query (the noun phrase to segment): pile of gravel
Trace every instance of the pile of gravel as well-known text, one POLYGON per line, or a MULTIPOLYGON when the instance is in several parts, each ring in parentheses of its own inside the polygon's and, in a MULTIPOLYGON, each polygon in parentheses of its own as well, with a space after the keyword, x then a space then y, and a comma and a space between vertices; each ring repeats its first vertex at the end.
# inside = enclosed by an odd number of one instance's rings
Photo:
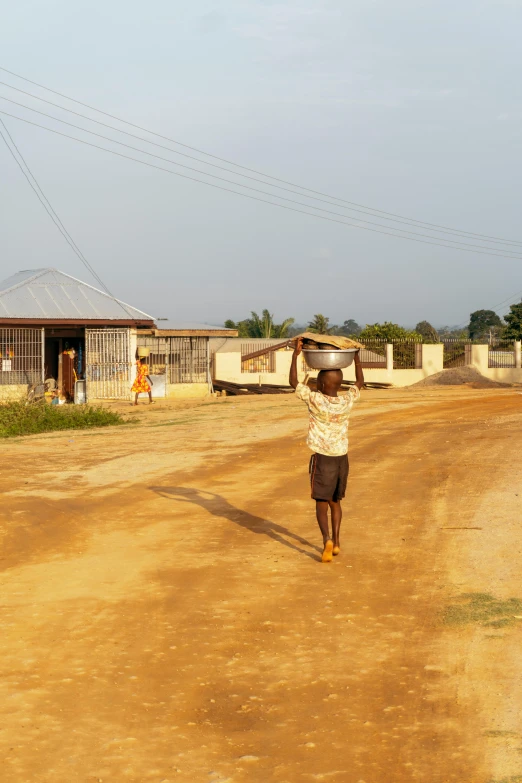
POLYGON ((487 378, 480 373, 474 367, 464 366, 463 367, 449 368, 428 377, 410 386, 409 388, 444 385, 457 385, 470 384, 472 388, 503 388, 510 387, 514 384, 497 382, 487 378))

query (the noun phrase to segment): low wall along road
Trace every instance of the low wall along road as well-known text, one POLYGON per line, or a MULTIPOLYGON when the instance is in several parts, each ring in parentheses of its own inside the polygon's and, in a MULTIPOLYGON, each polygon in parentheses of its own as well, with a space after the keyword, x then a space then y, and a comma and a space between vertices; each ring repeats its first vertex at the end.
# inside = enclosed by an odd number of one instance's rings
MULTIPOLYGON (((393 352, 394 346, 388 344, 386 354, 386 366, 379 368, 372 367, 364 369, 365 379, 369 382, 390 384, 397 387, 404 387, 412 385, 444 370, 443 359, 443 344, 421 345, 419 366, 414 369, 394 369, 393 352)), ((213 379, 237 383, 251 384, 255 383, 285 385, 288 381, 292 352, 288 350, 280 350, 275 352, 274 372, 242 372, 241 352, 215 352, 213 363, 213 379)), ((520 359, 520 342, 515 347, 515 359, 518 366, 511 368, 489 368, 488 363, 489 345, 471 345, 469 366, 473 367, 485 377, 502 383, 522 383, 522 371, 520 359)), ((301 362, 300 373, 300 380, 304 380, 307 373, 313 378, 317 375, 317 371, 306 369, 301 362)), ((342 372, 345 380, 355 380, 355 371, 353 365, 342 372)))

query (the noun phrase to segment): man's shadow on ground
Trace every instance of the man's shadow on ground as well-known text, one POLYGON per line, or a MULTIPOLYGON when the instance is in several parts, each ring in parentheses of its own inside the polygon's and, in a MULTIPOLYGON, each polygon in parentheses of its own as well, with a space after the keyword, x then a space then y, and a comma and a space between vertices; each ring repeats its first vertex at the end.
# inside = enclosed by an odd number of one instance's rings
POLYGON ((266 535, 279 543, 304 555, 316 561, 321 561, 320 557, 298 546, 295 542, 310 547, 318 552, 322 551, 305 539, 299 536, 282 526, 237 508, 231 504, 224 498, 216 493, 183 487, 148 487, 155 493, 166 498, 200 506, 214 516, 227 519, 245 529, 257 534, 266 535))

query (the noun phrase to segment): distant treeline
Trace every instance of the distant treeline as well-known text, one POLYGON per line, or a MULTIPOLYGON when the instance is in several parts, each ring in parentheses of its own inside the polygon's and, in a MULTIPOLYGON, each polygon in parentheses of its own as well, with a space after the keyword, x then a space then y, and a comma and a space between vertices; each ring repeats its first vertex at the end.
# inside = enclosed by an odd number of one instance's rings
POLYGON ((316 314, 308 324, 297 324, 294 318, 289 317, 277 324, 268 309, 263 310, 261 316, 252 311, 250 317, 236 322, 229 319, 224 324, 225 328, 237 329, 239 337, 258 338, 290 338, 306 331, 322 334, 341 335, 365 340, 382 339, 390 341, 404 339, 421 340, 426 343, 436 343, 443 339, 455 338, 460 339, 481 339, 487 337, 495 339, 522 340, 522 302, 510 306, 510 312, 504 316, 504 321, 492 310, 477 310, 470 314, 470 320, 468 326, 444 326, 437 329, 426 320, 419 322, 413 330, 391 322, 360 325, 353 319, 347 319, 340 325, 331 324, 330 319, 322 314, 316 314))

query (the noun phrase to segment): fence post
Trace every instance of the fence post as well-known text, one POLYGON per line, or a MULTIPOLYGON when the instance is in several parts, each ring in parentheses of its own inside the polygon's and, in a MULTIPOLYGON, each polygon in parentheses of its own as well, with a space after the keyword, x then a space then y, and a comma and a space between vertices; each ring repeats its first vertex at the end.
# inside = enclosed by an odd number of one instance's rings
POLYGON ((441 342, 436 344, 422 344, 422 362, 421 366, 426 375, 431 375, 440 372, 444 367, 444 346, 441 342))
POLYGON ((129 399, 133 398, 130 389, 132 386, 137 375, 137 367, 136 367, 138 342, 137 335, 137 329, 131 329, 129 331, 129 361, 130 365, 129 372, 129 399))
POLYGON ((521 370, 522 366, 522 341, 519 340, 514 342, 515 356, 515 367, 521 370))
POLYGON ((414 347, 415 353, 415 369, 421 369, 423 365, 423 345, 420 343, 416 343, 414 347))
POLYGON ((388 372, 392 372, 393 370, 393 344, 386 344, 386 368, 388 372))
POLYGON ((489 364, 489 345, 477 344, 471 344, 471 365, 477 369, 481 374, 485 370, 487 375, 489 364))

